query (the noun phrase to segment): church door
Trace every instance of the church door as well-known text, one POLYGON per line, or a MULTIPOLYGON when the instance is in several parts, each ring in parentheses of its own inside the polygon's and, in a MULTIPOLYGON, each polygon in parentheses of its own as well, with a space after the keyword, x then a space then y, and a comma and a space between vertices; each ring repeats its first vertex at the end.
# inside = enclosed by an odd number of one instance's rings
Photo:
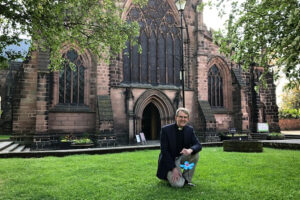
POLYGON ((146 140, 159 140, 161 125, 161 121, 159 112, 155 105, 153 103, 149 103, 145 108, 143 112, 142 123, 142 132, 145 134, 146 140))

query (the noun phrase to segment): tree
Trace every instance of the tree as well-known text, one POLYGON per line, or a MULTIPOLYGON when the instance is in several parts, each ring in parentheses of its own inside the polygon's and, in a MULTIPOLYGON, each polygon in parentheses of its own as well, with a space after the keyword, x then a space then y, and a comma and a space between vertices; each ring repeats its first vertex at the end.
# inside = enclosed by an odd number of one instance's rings
POLYGON ((300 87, 295 87, 295 88, 288 90, 284 90, 283 94, 282 95, 282 101, 280 106, 282 110, 291 109, 299 109, 300 111, 300 87))
MULTIPOLYGON (((300 0, 245 0, 241 2, 237 0, 220 0, 215 3, 209 2, 214 6, 218 7, 221 15, 226 11, 224 5, 231 1, 231 11, 230 16, 227 22, 228 27, 226 31, 217 31, 214 35, 215 42, 220 46, 220 51, 231 58, 235 62, 240 64, 245 68, 253 64, 263 67, 265 74, 269 72, 274 73, 276 79, 280 70, 285 74, 289 82, 287 88, 299 87, 300 83, 300 10, 300 0)), ((260 79, 264 81, 264 76, 260 79)))
MULTIPOLYGON (((0 5, 0 53, 8 46, 13 44, 17 45, 21 40, 20 35, 26 35, 30 36, 31 47, 30 50, 42 49, 43 50, 49 50, 51 63, 50 64, 50 69, 58 69, 64 60, 60 51, 63 46, 67 44, 78 48, 82 51, 86 48, 99 58, 106 58, 120 52, 125 46, 126 41, 136 43, 136 37, 139 33, 139 25, 134 22, 128 23, 120 18, 122 10, 119 6, 120 1, 116 0, 1 0, 0 5)), ((17 52, 9 51, 6 56, 0 55, 0 66, 4 67, 8 65, 8 61, 23 57, 22 52, 17 52)), ((134 3, 144 3, 146 0, 135 0, 134 3)))

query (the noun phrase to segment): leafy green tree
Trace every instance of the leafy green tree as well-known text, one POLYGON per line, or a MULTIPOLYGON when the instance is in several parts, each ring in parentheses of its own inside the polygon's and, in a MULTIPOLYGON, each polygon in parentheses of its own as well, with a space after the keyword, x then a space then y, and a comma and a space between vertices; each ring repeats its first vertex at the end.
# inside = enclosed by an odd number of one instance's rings
MULTIPOLYGON (((87 49, 100 58, 106 58, 119 52, 124 48, 126 41, 136 42, 136 37, 139 33, 139 27, 137 23, 128 23, 121 19, 122 8, 119 0, 1 0, 0 5, 0 53, 4 51, 9 45, 18 44, 21 40, 19 35, 28 35, 31 39, 31 50, 35 50, 38 48, 44 50, 50 50, 50 58, 51 62, 50 67, 53 69, 58 69, 63 60, 61 53, 62 46, 67 44, 75 46, 81 50, 87 49)), ((11 51, 7 53, 8 57, 0 54, 0 66, 4 67, 8 65, 8 60, 13 60, 17 58, 23 57, 22 52, 15 52, 11 51)), ((145 0, 135 0, 134 3, 145 3, 145 0)))
POLYGON ((227 27, 226 31, 219 31, 215 32, 214 37, 216 42, 220 47, 220 51, 224 53, 237 63, 241 64, 244 68, 248 68, 251 64, 255 64, 264 68, 265 73, 270 72, 274 73, 276 79, 280 70, 285 74, 289 82, 287 86, 289 88, 298 87, 300 84, 300 35, 300 0, 246 0, 242 1, 234 0, 219 0, 217 1, 210 1, 210 5, 217 7, 221 16, 227 11, 225 5, 230 2, 231 6, 231 11, 230 16, 227 22, 227 27))
POLYGON ((282 94, 282 99, 281 106, 280 104, 281 109, 299 109, 300 111, 300 87, 295 87, 295 88, 288 90, 284 90, 284 92, 282 94))

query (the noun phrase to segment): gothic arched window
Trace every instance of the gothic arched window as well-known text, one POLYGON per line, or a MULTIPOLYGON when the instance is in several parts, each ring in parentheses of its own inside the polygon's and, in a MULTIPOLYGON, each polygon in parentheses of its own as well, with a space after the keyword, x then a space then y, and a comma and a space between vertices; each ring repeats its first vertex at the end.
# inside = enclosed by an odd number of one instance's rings
POLYGON ((132 46, 128 43, 126 48, 123 53, 123 83, 140 83, 158 85, 180 85, 179 75, 180 69, 180 62, 182 57, 181 44, 181 36, 179 26, 175 20, 175 14, 166 0, 149 0, 147 6, 142 7, 136 6, 132 7, 127 17, 127 21, 137 21, 140 25, 140 31, 139 42, 142 49, 141 53, 138 52, 137 46, 132 46))
POLYGON ((64 70, 63 68, 59 73, 59 103, 62 104, 76 104, 74 105, 84 104, 84 74, 85 68, 82 63, 82 59, 78 56, 77 52, 73 50, 70 50, 63 56, 75 65, 73 70, 70 66, 67 62, 64 66, 64 70))
POLYGON ((222 77, 218 68, 216 65, 214 65, 209 69, 208 76, 208 100, 210 104, 211 107, 224 107, 223 98, 223 88, 222 77))

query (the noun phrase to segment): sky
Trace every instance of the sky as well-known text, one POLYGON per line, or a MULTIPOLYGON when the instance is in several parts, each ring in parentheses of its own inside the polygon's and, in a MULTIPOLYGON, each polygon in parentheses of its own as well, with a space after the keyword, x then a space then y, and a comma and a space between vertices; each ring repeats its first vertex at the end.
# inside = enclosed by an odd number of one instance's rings
MULTIPOLYGON (((5 52, 6 51, 17 51, 15 52, 20 51, 24 57, 25 56, 26 56, 29 50, 29 44, 26 39, 24 39, 18 44, 20 45, 11 45, 5 48, 1 54, 2 55, 7 58, 7 56, 5 52)), ((18 59, 17 61, 22 61, 22 59, 18 59)))
POLYGON ((223 28, 224 23, 226 19, 224 17, 223 19, 219 17, 218 16, 218 11, 215 9, 211 9, 206 6, 204 7, 203 16, 203 20, 206 25, 209 31, 210 27, 211 28, 215 30, 219 30, 217 29, 223 28))

